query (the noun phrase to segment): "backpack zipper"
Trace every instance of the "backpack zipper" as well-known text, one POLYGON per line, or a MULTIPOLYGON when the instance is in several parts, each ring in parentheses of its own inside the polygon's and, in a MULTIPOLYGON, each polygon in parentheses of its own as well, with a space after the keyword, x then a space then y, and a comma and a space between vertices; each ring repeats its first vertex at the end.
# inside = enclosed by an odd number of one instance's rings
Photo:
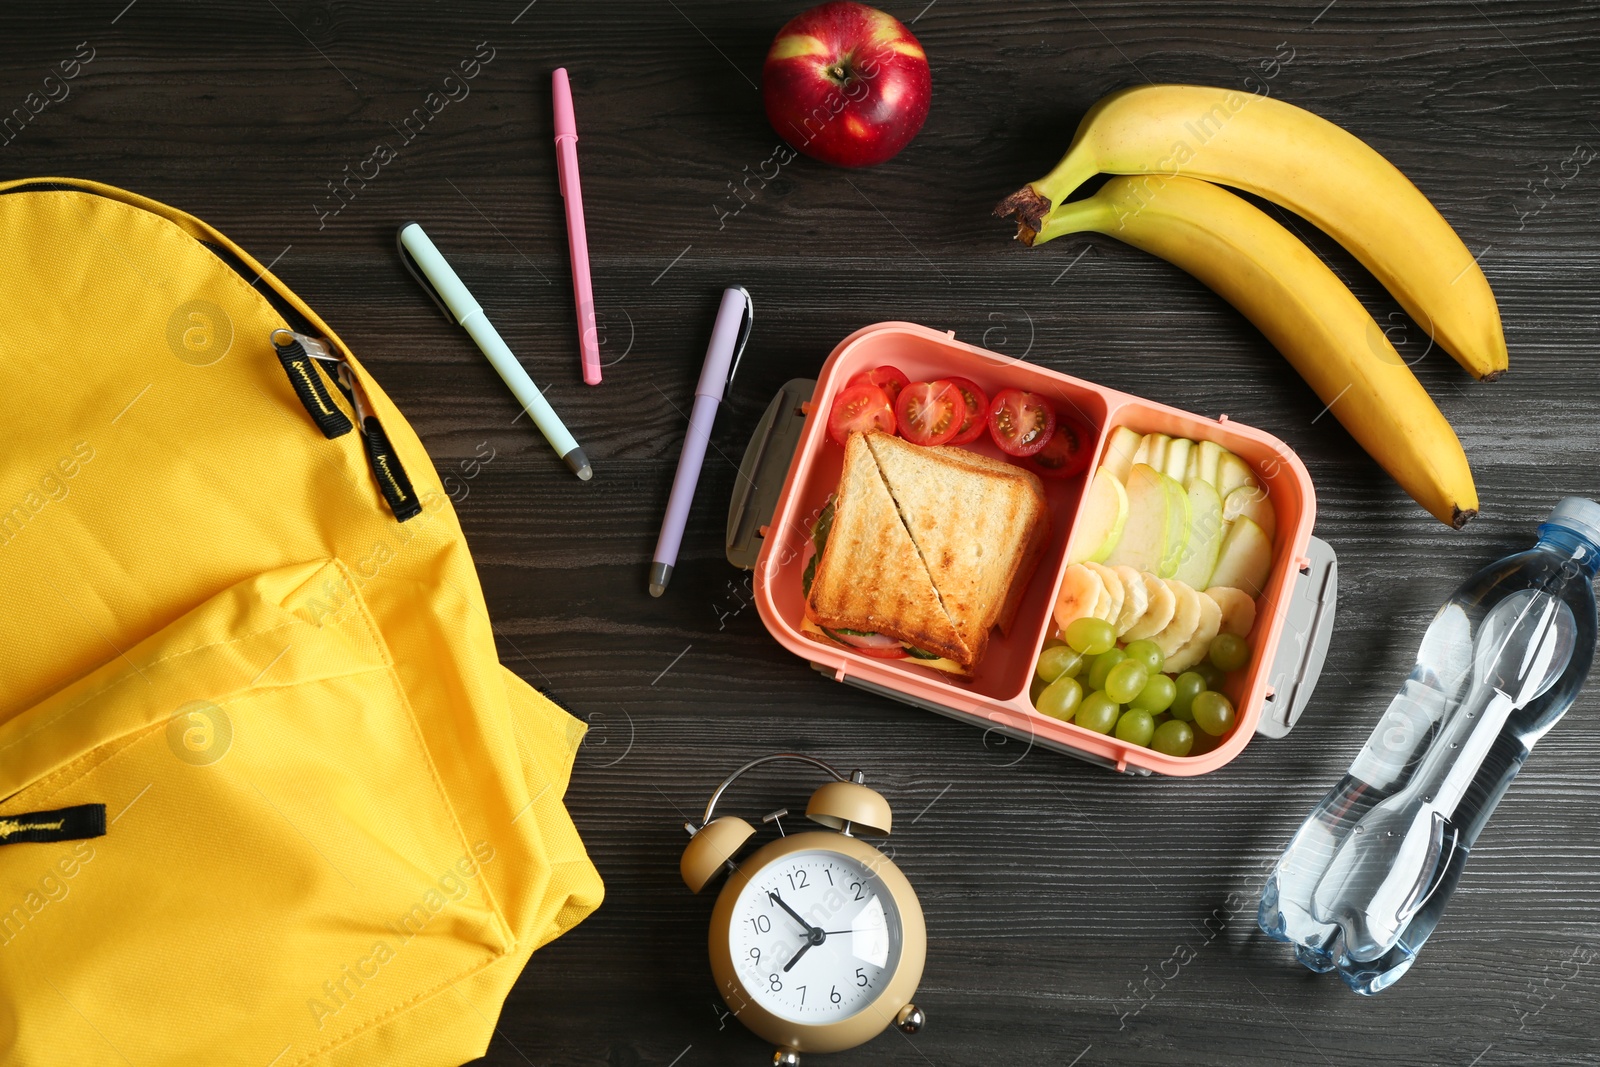
POLYGON ((411 482, 391 442, 376 416, 370 412, 361 386, 345 358, 337 354, 325 339, 281 327, 269 337, 301 404, 329 440, 346 434, 353 425, 328 392, 321 376, 327 372, 353 408, 368 463, 389 508, 400 523, 418 515, 422 509, 411 482))

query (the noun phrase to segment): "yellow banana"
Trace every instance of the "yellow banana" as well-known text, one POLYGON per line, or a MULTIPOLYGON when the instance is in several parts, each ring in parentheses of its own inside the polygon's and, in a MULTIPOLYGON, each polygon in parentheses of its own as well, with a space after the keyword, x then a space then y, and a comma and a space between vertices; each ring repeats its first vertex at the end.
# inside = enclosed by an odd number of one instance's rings
POLYGON ((1095 173, 1198 178, 1243 189, 1301 215, 1334 238, 1376 276, 1412 318, 1475 377, 1491 381, 1507 369, 1507 353, 1497 304, 1484 274, 1464 244, 1426 197, 1384 157, 1345 129, 1294 105, 1248 92, 1190 85, 1151 85, 1119 91, 1099 100, 1083 119, 1065 156, 1050 173, 1001 201, 994 214, 1017 217, 1028 229, 1039 231, 1048 213, 1095 173))
POLYGON ((1425 510, 1457 529, 1478 513, 1478 499, 1467 459, 1453 429, 1357 298, 1308 247, 1260 210, 1221 187, 1187 177, 1113 177, 1095 196, 1061 205, 1047 215, 1036 241, 1084 231, 1100 232, 1168 260, 1198 278, 1241 311, 1278 348, 1357 441, 1425 510))

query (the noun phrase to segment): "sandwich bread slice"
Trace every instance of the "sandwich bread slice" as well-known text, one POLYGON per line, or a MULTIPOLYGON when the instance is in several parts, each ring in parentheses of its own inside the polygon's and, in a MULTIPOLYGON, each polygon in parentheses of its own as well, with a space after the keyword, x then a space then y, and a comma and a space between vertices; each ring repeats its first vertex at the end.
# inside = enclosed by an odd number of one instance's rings
POLYGON ((975 660, 943 605, 927 568, 906 528, 864 435, 857 433, 849 438, 831 525, 817 564, 808 597, 810 614, 823 629, 864 634, 883 634, 968 668, 975 660))
POLYGON ((945 612, 975 663, 982 659, 993 627, 1008 628, 1032 571, 1048 539, 1048 516, 1043 488, 1037 476, 1016 466, 952 446, 923 447, 882 432, 864 435, 902 521, 926 567, 945 612))

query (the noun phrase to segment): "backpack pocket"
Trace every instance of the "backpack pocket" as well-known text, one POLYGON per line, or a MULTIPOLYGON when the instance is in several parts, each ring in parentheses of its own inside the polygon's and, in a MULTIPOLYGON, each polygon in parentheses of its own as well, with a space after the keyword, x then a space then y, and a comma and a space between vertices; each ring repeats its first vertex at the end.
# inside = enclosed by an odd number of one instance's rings
POLYGON ((272 570, 225 590, 40 704, 0 725, 0 820, 104 805, 104 834, 0 843, 0 1064, 88 1063, 293 1065, 308 1062, 502 958, 515 942, 483 874, 496 857, 494 842, 466 839, 439 780, 383 640, 344 564, 332 559, 272 570), (22 990, 28 990, 26 1014, 15 1010, 22 990))

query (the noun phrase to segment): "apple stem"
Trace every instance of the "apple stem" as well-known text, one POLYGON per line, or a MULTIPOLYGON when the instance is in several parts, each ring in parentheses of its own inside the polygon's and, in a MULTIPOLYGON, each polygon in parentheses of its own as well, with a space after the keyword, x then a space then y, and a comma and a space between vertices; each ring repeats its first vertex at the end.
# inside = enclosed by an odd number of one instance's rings
POLYGON ((832 77, 840 81, 846 80, 846 72, 841 64, 836 64, 829 70, 832 77))

